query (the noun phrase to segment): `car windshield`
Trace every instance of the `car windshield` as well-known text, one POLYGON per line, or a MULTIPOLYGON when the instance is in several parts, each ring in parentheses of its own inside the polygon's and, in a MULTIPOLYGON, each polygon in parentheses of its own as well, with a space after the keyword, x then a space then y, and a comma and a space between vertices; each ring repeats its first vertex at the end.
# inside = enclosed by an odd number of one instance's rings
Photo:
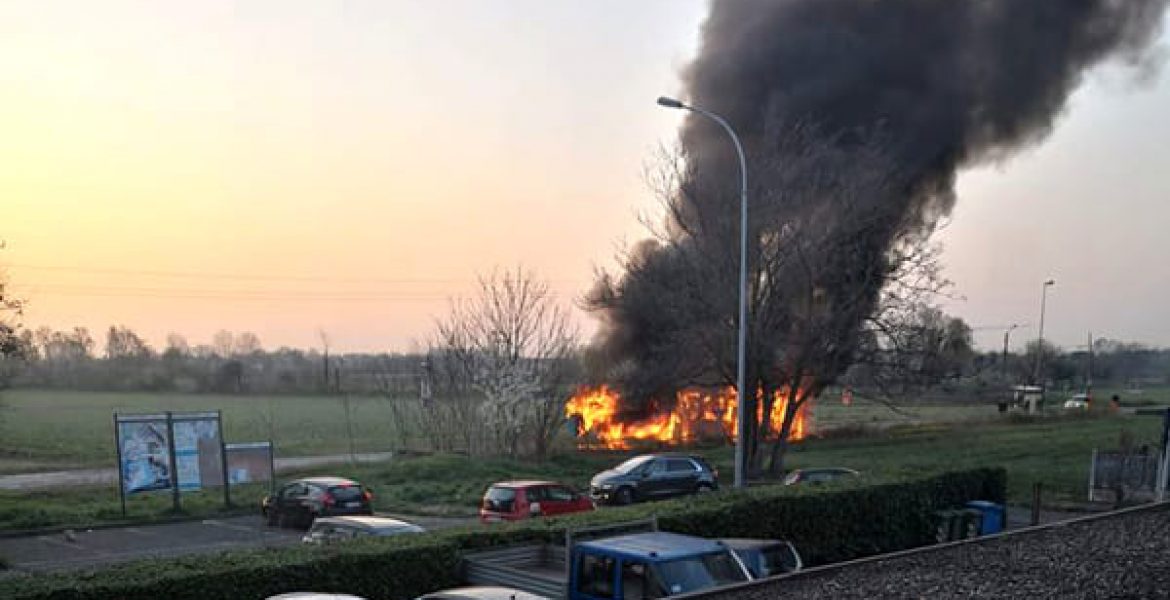
POLYGON ((502 512, 511 512, 516 495, 516 491, 512 488, 498 487, 492 486, 485 494, 483 501, 483 506, 485 509, 502 512))
POLYGON ((788 544, 780 544, 767 548, 763 552, 763 561, 768 574, 772 575, 789 572, 793 571, 798 568, 800 562, 793 548, 788 544))
POLYGON ((629 473, 653 459, 653 457, 648 455, 642 455, 627 460, 615 467, 614 470, 623 473, 629 473))
POLYGON ((761 549, 755 548, 736 550, 737 554, 755 578, 763 578, 793 571, 798 567, 798 560, 792 548, 787 544, 778 544, 761 549))
POLYGON ((342 502, 353 501, 362 499, 362 489, 358 486, 354 486, 346 485, 344 486, 335 486, 330 488, 329 492, 337 502, 342 502))
POLYGON ((718 552, 660 563, 656 567, 660 580, 671 594, 680 594, 745 581, 746 577, 729 552, 718 552))

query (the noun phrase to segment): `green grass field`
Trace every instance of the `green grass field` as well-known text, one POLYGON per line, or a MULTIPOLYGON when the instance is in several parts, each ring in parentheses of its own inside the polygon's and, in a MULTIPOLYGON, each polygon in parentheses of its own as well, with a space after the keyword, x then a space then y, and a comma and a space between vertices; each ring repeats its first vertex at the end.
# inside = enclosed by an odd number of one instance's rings
MULTIPOLYGON (((114 413, 223 410, 225 438, 230 442, 273 440, 280 456, 304 456, 347 453, 350 449, 343 399, 335 396, 243 396, 160 393, 107 393, 23 390, 8 390, 0 398, 0 474, 64 468, 112 466, 116 463, 112 421, 114 413)), ((374 397, 351 397, 350 414, 355 450, 359 452, 387 451, 399 446, 388 400, 374 397)))
MULTIPOLYGON (((947 470, 984 466, 1004 466, 1009 474, 1009 502, 1020 504, 1030 503, 1032 484, 1043 483, 1047 505, 1083 502, 1087 494, 1087 473, 1093 448, 1117 448, 1122 431, 1128 431, 1137 443, 1157 443, 1161 425, 1159 418, 1134 416, 1080 417, 1028 419, 1013 417, 971 424, 923 425, 896 427, 861 437, 834 439, 813 439, 794 446, 789 456, 788 467, 847 466, 872 476, 895 476, 936 473, 947 470)), ((625 458, 625 453, 571 452, 542 464, 502 460, 475 460, 452 456, 411 459, 378 465, 331 469, 364 481, 378 492, 378 506, 384 510, 457 513, 474 509, 488 483, 509 478, 553 478, 585 489, 592 474, 625 458)), ((733 459, 731 447, 696 449, 712 460, 726 484, 731 479, 733 459)))
MULTIPOLYGON (((112 418, 114 412, 147 412, 223 410, 226 441, 235 442, 274 440, 279 456, 302 456, 348 453, 350 444, 343 399, 336 396, 247 396, 164 393, 112 393, 22 390, 9 390, 0 395, 0 475, 43 470, 111 466, 115 463, 112 418)), ((815 428, 823 429, 847 426, 886 427, 897 425, 996 419, 995 405, 953 402, 946 404, 907 404, 896 411, 877 403, 860 401, 846 408, 835 398, 827 398, 814 406, 815 428)), ((349 401, 354 450, 358 452, 383 452, 411 445, 400 438, 389 399, 354 396, 349 401)), ((1165 398, 1164 392, 1148 394, 1153 401, 1165 398)))
MULTIPOLYGON (((1025 419, 1009 417, 990 422, 897 426, 854 438, 812 439, 795 447, 789 457, 789 467, 844 466, 855 468, 872 478, 930 473, 977 466, 1002 466, 1008 470, 1009 503, 1029 504, 1033 482, 1044 484, 1046 506, 1061 506, 1085 501, 1089 460, 1094 448, 1116 448, 1123 430, 1129 432, 1137 443, 1157 443, 1160 427, 1160 418, 1126 415, 1114 416, 1025 419)), ((592 474, 621 460, 625 454, 566 451, 543 463, 497 459, 472 459, 460 456, 405 458, 382 464, 314 469, 302 474, 330 474, 354 477, 375 489, 378 510, 418 514, 471 515, 485 487, 495 481, 516 478, 544 478, 558 480, 583 488, 592 474)), ((81 525, 121 520, 116 488, 97 488, 28 493, 0 492, 0 530, 55 525, 81 525)), ((128 507, 132 519, 147 520, 169 517, 169 494, 133 496, 128 507)), ((219 491, 184 495, 184 507, 189 514, 212 514, 222 511, 219 491)), ((727 447, 697 449, 717 464, 725 484, 731 479, 732 449, 727 447)), ((233 496, 243 511, 254 510, 264 490, 255 487, 236 491, 233 496)))

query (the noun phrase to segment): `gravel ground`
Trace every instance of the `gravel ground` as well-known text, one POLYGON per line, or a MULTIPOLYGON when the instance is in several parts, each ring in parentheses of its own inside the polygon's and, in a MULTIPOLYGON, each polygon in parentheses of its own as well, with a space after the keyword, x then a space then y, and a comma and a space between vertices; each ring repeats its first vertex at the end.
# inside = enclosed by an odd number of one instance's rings
POLYGON ((823 598, 846 599, 895 598, 1026 598, 1032 599, 1127 598, 1139 599, 1170 598, 1170 506, 1164 505, 1153 509, 1124 513, 1088 522, 1075 523, 968 544, 870 562, 821 570, 704 597, 723 600, 748 600, 778 598, 823 598))

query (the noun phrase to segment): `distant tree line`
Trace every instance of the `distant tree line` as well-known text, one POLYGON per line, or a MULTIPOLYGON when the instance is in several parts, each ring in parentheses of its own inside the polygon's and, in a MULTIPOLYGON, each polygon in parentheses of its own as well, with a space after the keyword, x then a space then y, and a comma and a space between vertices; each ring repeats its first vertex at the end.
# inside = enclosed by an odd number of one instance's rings
POLYGON ((1087 387, 1136 389, 1170 384, 1170 349, 1103 338, 1094 341, 1091 350, 1086 346, 1062 348, 1048 341, 1044 341, 1042 352, 1038 341, 1028 342, 1022 352, 976 351, 970 347, 970 329, 959 319, 945 316, 925 306, 914 321, 904 325, 897 346, 885 345, 862 355, 840 382, 860 394, 894 402, 919 398, 994 399, 1000 397, 1014 385, 1044 385, 1048 390, 1084 391, 1087 387))
POLYGON ((85 327, 58 330, 47 327, 23 329, 10 338, 11 356, 19 359, 19 368, 12 368, 11 386, 99 391, 170 391, 203 393, 258 394, 382 394, 401 397, 418 396, 425 358, 421 355, 348 353, 330 355, 327 350, 282 348, 268 351, 254 333, 218 331, 207 344, 191 344, 181 334, 168 334, 165 349, 155 349, 128 326, 112 326, 97 336, 85 327))

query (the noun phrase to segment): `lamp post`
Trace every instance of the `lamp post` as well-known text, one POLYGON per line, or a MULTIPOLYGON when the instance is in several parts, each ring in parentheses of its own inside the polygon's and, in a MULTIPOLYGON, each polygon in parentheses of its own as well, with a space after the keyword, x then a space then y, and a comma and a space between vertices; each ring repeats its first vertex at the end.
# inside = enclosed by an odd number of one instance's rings
POLYGON ((724 129, 733 142, 739 159, 741 191, 740 195, 741 205, 739 292, 739 303, 736 392, 739 406, 737 412, 734 487, 741 488, 745 486, 745 420, 747 392, 745 388, 746 325, 747 315, 747 208, 747 172, 745 155, 739 138, 726 119, 715 113, 699 107, 690 105, 669 97, 659 97, 656 103, 663 107, 687 110, 714 121, 724 129))
POLYGON ((1010 333, 1020 326, 1017 324, 1013 324, 1005 330, 1004 335, 1001 366, 1006 382, 1007 380, 1008 370, 1007 363, 1009 343, 1010 333))
POLYGON ((1035 364, 1035 370, 1033 376, 1034 381, 1040 386, 1042 396, 1044 389, 1044 385, 1042 379, 1043 356, 1044 349, 1043 345, 1044 337, 1044 326, 1047 289, 1055 284, 1055 280, 1049 279, 1044 282, 1042 286, 1042 291, 1039 326, 1038 339, 1037 358, 1035 364))

